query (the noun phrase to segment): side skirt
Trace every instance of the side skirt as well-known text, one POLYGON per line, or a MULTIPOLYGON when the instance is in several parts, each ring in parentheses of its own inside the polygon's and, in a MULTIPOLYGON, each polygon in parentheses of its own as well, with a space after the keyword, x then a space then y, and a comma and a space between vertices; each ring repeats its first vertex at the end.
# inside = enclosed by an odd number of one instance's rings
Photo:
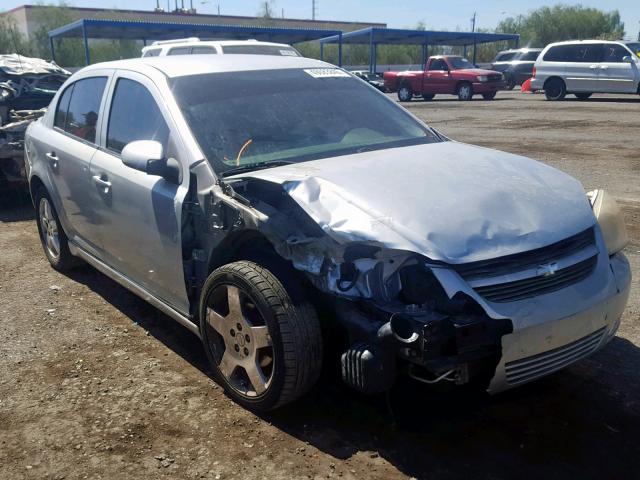
POLYGON ((92 255, 88 253, 80 247, 71 241, 69 241, 69 246, 72 254, 81 258, 98 270, 161 311, 172 318, 200 338, 201 337, 198 325, 188 318, 163 301, 154 296, 142 287, 127 278, 92 255))

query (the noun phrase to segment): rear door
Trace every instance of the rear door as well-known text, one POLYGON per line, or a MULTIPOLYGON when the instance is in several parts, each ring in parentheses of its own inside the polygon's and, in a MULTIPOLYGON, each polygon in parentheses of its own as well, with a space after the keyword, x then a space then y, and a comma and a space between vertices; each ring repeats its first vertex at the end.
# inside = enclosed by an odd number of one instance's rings
POLYGON ((55 188, 55 192, 51 192, 56 198, 59 214, 67 235, 86 249, 94 250, 98 242, 96 227, 96 212, 93 206, 96 198, 92 191, 90 183, 90 162, 97 149, 96 142, 100 117, 103 107, 103 99, 109 77, 105 74, 82 78, 67 86, 63 92, 56 106, 53 128, 49 132, 42 145, 49 175, 55 188))
POLYGON ((624 62, 623 58, 632 56, 633 54, 623 46, 618 44, 604 44, 604 53, 602 61, 600 65, 600 73, 599 77, 600 91, 615 93, 636 93, 638 79, 640 75, 638 71, 638 65, 635 63, 624 62))
POLYGON ((122 162, 120 154, 125 145, 136 140, 155 140, 163 144, 165 156, 181 161, 181 141, 163 100, 154 84, 146 76, 133 72, 119 71, 114 77, 107 101, 109 108, 105 115, 105 126, 102 130, 101 147, 96 153, 91 164, 92 187, 99 197, 96 207, 100 220, 101 257, 113 268, 155 296, 184 314, 189 313, 182 261, 181 228, 182 204, 186 194, 188 178, 187 167, 183 162, 183 182, 179 186, 160 177, 147 174, 128 167, 122 162))
POLYGON ((566 62, 565 79, 568 92, 598 92, 600 87, 599 79, 600 69, 600 64, 603 52, 602 44, 598 43, 579 43, 575 44, 566 45, 566 62))

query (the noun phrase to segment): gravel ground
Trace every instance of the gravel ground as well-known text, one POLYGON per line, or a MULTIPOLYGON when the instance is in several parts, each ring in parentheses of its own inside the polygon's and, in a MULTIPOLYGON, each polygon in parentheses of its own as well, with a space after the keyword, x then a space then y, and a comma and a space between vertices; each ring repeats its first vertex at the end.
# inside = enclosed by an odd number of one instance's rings
POLYGON ((560 373, 516 390, 492 398, 477 392, 437 393, 403 380, 386 396, 364 398, 343 388, 336 377, 326 376, 310 396, 270 415, 256 416, 233 404, 210 379, 204 352, 193 335, 100 273, 86 266, 65 277, 49 268, 39 244, 32 208, 24 198, 0 199, 0 479, 203 478, 209 479, 312 478, 378 479, 407 478, 455 479, 460 478, 631 478, 640 471, 640 291, 638 287, 640 247, 640 98, 600 96, 588 102, 568 101, 550 104, 537 95, 501 93, 494 102, 460 103, 452 97, 408 104, 410 110, 454 139, 531 156, 578 177, 586 188, 605 187, 621 199, 632 241, 627 250, 635 276, 631 298, 618 335, 604 350, 560 373))

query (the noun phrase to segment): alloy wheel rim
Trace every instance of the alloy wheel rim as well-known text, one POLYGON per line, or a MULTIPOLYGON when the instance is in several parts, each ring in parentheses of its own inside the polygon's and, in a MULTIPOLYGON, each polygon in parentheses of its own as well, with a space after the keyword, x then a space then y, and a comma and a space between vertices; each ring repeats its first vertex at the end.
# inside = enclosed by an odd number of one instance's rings
POLYGON ((404 87, 403 86, 400 90, 400 95, 403 100, 407 100, 409 97, 409 92, 408 88, 404 87))
POLYGON ((460 92, 462 97, 464 98, 468 98, 470 92, 470 88, 469 87, 465 85, 460 88, 460 92))
POLYGON ((42 198, 39 204, 40 222, 44 244, 49 255, 55 259, 59 258, 60 254, 60 241, 57 223, 53 215, 52 209, 48 199, 42 198))
POLYGON ((213 351, 215 361, 219 371, 224 377, 230 387, 239 394, 248 398, 255 398, 265 394, 272 384, 275 364, 272 340, 265 320, 251 297, 237 286, 229 284, 223 284, 215 288, 209 298, 206 321, 209 328, 215 332, 213 351))

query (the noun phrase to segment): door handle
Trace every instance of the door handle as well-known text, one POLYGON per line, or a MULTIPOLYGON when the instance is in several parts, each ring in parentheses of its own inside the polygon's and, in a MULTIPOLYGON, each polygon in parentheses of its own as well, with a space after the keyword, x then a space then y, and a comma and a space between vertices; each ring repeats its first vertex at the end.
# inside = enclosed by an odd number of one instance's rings
POLYGON ((604 70, 608 70, 609 67, 605 65, 601 66, 600 65, 600 69, 604 70))
POLYGON ((599 65, 590 65, 589 69, 590 68, 591 69, 595 69, 599 68, 599 65))
POLYGON ((45 154, 51 166, 54 171, 57 171, 59 166, 59 159, 56 155, 55 152, 51 151, 53 152, 48 152, 45 154))
POLYGON ((101 176, 97 175, 96 175, 92 177, 95 184, 100 187, 104 189, 104 193, 108 193, 111 188, 112 184, 111 182, 101 176))

